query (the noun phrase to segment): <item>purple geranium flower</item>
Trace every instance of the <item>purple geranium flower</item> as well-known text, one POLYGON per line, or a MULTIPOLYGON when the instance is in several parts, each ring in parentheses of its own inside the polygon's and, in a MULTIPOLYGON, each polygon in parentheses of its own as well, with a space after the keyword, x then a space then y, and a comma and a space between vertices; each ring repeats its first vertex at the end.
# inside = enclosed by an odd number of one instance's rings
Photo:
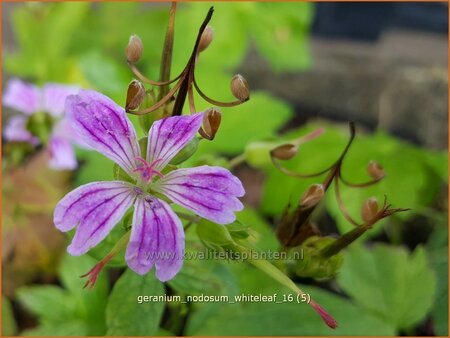
POLYGON ((240 181, 226 169, 220 167, 204 166, 174 170, 162 175, 163 170, 174 156, 194 138, 202 123, 202 113, 186 116, 176 116, 163 119, 154 123, 149 132, 146 159, 142 158, 135 131, 124 110, 107 97, 94 91, 81 91, 78 95, 68 97, 66 104, 66 115, 74 130, 88 145, 114 161, 135 180, 134 184, 123 181, 113 181, 95 182, 81 186, 68 194, 59 202, 54 211, 54 223, 59 230, 68 231, 78 226, 74 237, 67 250, 71 255, 82 255, 102 241, 130 208, 134 204, 134 213, 130 238, 125 257, 129 267, 139 274, 146 274, 155 265, 157 278, 162 281, 166 281, 174 277, 182 266, 184 251, 184 230, 181 222, 168 203, 155 195, 162 195, 179 205, 205 218, 220 224, 232 223, 236 218, 234 212, 242 210, 243 206, 239 199, 245 192, 240 181))
POLYGON ((36 146, 40 143, 39 139, 27 130, 26 127, 28 117, 39 112, 46 112, 54 119, 58 121, 54 127, 48 145, 50 156, 49 166, 54 169, 63 170, 76 168, 77 164, 74 152, 72 146, 73 141, 71 137, 72 133, 63 118, 65 99, 70 95, 75 94, 79 91, 78 87, 53 83, 49 83, 40 88, 15 78, 9 81, 3 99, 3 104, 7 107, 14 109, 22 113, 21 115, 16 115, 10 118, 4 129, 3 134, 6 141, 26 142, 36 146))

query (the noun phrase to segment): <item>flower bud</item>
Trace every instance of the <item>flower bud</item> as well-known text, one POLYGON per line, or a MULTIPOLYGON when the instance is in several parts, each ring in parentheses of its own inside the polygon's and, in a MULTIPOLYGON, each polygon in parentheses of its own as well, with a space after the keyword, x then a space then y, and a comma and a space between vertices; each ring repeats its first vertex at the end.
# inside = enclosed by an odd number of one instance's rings
POLYGON ((125 109, 128 113, 128 111, 138 109, 145 97, 145 89, 143 85, 140 81, 136 80, 132 80, 128 86, 126 102, 125 109))
POLYGON ((125 52, 127 58, 127 62, 134 63, 138 62, 141 57, 143 49, 143 44, 141 39, 136 35, 131 35, 127 46, 125 52))
POLYGON ((248 84, 245 78, 239 74, 237 74, 232 78, 231 83, 231 90, 233 94, 236 98, 242 102, 249 100, 250 96, 250 93, 248 84))
POLYGON ((375 161, 370 161, 367 167, 367 170, 369 174, 373 179, 378 180, 384 177, 385 175, 384 169, 383 168, 380 164, 375 161))
POLYGON ((235 242, 234 241, 227 227, 212 222, 205 219, 201 219, 198 223, 196 228, 198 237, 207 247, 215 249, 219 249, 231 244, 235 242))
POLYGON ((291 159, 297 154, 298 150, 298 146, 291 144, 285 144, 277 147, 271 150, 270 153, 271 157, 282 160, 287 160, 291 159))
POLYGON ((310 302, 310 304, 316 312, 320 315, 322 319, 326 324, 329 327, 333 329, 336 329, 338 326, 338 324, 336 320, 325 310, 319 304, 314 302, 310 302))
POLYGON ((318 204, 323 197, 325 193, 325 190, 323 184, 312 184, 308 189, 303 195, 300 201, 300 205, 303 207, 308 207, 306 208, 312 207, 318 204))
POLYGON ((319 254, 322 250, 336 241, 336 239, 331 237, 311 236, 304 241, 297 249, 301 250, 302 254, 302 259, 298 260, 290 267, 297 276, 321 279, 329 279, 335 277, 343 263, 343 253, 338 253, 330 257, 323 257, 319 254))
POLYGON ((189 143, 180 150, 177 154, 169 163, 173 165, 177 165, 185 161, 191 157, 197 151, 199 143, 199 139, 195 136, 189 143))
POLYGON ((250 227, 247 225, 242 224, 242 223, 237 220, 236 221, 230 224, 225 225, 233 239, 245 239, 249 237, 250 235, 250 227))
POLYGON ((221 121, 221 113, 218 109, 214 108, 209 108, 204 112, 203 117, 203 123, 202 128, 207 139, 209 140, 213 140, 219 128, 221 121))
POLYGON ((214 35, 214 31, 212 27, 211 26, 207 26, 203 32, 198 46, 198 51, 199 53, 203 51, 209 46, 213 39, 214 35))
POLYGON ((368 223, 374 220, 379 210, 379 208, 377 200, 375 197, 371 197, 365 201, 362 207, 361 212, 362 218, 364 222, 368 223))

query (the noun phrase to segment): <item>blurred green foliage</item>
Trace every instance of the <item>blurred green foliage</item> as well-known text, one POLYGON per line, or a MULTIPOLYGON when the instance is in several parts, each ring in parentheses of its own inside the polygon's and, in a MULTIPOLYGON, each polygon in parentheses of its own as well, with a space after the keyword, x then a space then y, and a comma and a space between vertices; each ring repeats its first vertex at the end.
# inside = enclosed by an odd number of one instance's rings
POLYGON ((108 329, 106 333, 109 336, 146 336, 155 334, 158 328, 164 307, 164 302, 153 302, 140 304, 137 300, 139 296, 160 296, 164 295, 165 291, 163 284, 152 274, 148 274, 141 276, 135 273, 131 270, 126 270, 116 283, 109 298, 106 310, 106 321, 108 329))
POLYGON ((17 330, 17 326, 14 317, 10 302, 6 297, 2 296, 2 311, 1 315, 2 323, 2 336, 12 336, 16 334, 17 330))
POLYGON ((74 257, 66 255, 60 263, 59 277, 63 287, 52 285, 40 285, 20 287, 17 291, 17 298, 22 305, 39 319, 39 326, 35 328, 22 332, 23 335, 38 336, 104 335, 106 331, 105 316, 105 311, 108 299, 108 282, 105 275, 99 276, 95 289, 82 289, 85 281, 78 277, 90 270, 97 262, 88 256, 74 257))
POLYGON ((436 229, 431 236, 427 244, 431 266, 435 272, 437 278, 437 284, 434 301, 434 305, 431 313, 435 326, 436 334, 440 336, 444 336, 448 335, 448 253, 448 233, 447 222, 441 222, 443 223, 441 227, 436 229))

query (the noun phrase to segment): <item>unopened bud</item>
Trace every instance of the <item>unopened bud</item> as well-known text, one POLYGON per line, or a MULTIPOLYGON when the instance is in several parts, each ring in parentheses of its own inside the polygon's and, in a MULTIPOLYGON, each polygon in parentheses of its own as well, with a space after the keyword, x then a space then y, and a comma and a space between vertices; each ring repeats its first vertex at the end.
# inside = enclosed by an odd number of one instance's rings
POLYGON ((298 150, 298 146, 291 144, 285 144, 277 147, 271 150, 270 155, 271 153, 271 157, 282 160, 287 160, 291 159, 297 154, 298 150))
POLYGON ((245 78, 239 74, 237 74, 232 78, 231 83, 231 90, 234 96, 239 100, 243 102, 248 100, 250 97, 250 93, 248 84, 245 78))
POLYGON ((203 123, 202 128, 204 132, 207 139, 209 140, 213 140, 219 128, 221 121, 221 113, 218 109, 214 108, 211 108, 206 110, 203 114, 203 123))
POLYGON ((306 208, 312 207, 318 204, 323 197, 325 193, 325 190, 323 184, 312 184, 308 189, 303 195, 300 201, 300 205, 303 207, 308 207, 306 208))
POLYGON ((184 146, 170 162, 170 164, 175 165, 177 165, 185 161, 191 157, 197 151, 199 143, 199 138, 195 137, 185 146, 184 146))
POLYGON ((370 161, 367 167, 367 170, 369 174, 373 179, 378 180, 384 177, 385 175, 384 169, 383 168, 380 164, 375 161, 370 161))
POLYGON ((377 200, 375 197, 371 197, 365 201, 362 207, 361 211, 362 219, 367 223, 373 221, 377 214, 379 210, 379 208, 377 200))
POLYGON ((126 102, 125 109, 128 113, 128 111, 137 109, 141 104, 145 97, 145 93, 146 93, 145 89, 143 85, 140 81, 136 80, 132 80, 128 86, 126 102))
POLYGON ((326 324, 329 327, 333 329, 336 329, 338 325, 337 321, 322 307, 317 303, 313 301, 310 301, 310 304, 316 312, 320 315, 322 319, 326 324))
POLYGON ((203 32, 198 46, 198 52, 202 52, 203 51, 209 46, 213 39, 214 35, 214 31, 212 27, 211 26, 207 26, 203 32))
POLYGON ((143 44, 141 39, 136 35, 131 35, 133 36, 130 36, 128 44, 126 48, 125 53, 127 58, 127 62, 134 63, 138 62, 141 57, 143 49, 143 44))

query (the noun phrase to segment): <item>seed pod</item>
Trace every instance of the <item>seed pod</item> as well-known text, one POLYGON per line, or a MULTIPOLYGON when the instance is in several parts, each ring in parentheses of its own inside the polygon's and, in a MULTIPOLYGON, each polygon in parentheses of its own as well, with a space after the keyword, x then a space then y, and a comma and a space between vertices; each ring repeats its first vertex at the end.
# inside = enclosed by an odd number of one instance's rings
POLYGON ((244 77, 239 74, 237 74, 232 78, 231 83, 231 90, 233 94, 239 101, 243 102, 249 100, 250 96, 250 93, 248 83, 244 77))
POLYGON ((367 167, 367 170, 369 174, 373 179, 378 180, 384 177, 385 175, 384 169, 383 168, 380 164, 375 161, 370 161, 367 167))
POLYGON ((285 144, 272 149, 270 152, 271 157, 282 160, 287 160, 291 159, 297 154, 298 150, 298 146, 291 144, 285 144))
POLYGON ((140 81, 136 80, 132 80, 128 86, 126 102, 125 109, 128 113, 128 111, 138 109, 145 97, 145 89, 143 85, 140 81))
POLYGON ((207 26, 203 32, 198 46, 198 51, 199 53, 203 51, 209 46, 213 39, 214 35, 214 31, 212 27, 211 26, 207 26))
POLYGON ((374 220, 379 210, 378 200, 374 197, 369 197, 364 203, 362 207, 361 212, 362 218, 364 222, 368 223, 374 220))
POLYGON ((125 50, 125 54, 127 58, 127 62, 134 63, 138 62, 141 57, 143 49, 143 44, 141 39, 136 35, 131 35, 127 46, 125 50))
POLYGON ((209 140, 213 140, 219 128, 221 121, 221 113, 218 109, 214 108, 208 108, 203 114, 203 123, 202 128, 204 132, 204 136, 209 140))
POLYGON ((318 204, 323 197, 325 193, 325 190, 323 184, 312 184, 304 194, 302 197, 300 201, 300 205, 303 207, 308 208, 312 207, 318 204))

